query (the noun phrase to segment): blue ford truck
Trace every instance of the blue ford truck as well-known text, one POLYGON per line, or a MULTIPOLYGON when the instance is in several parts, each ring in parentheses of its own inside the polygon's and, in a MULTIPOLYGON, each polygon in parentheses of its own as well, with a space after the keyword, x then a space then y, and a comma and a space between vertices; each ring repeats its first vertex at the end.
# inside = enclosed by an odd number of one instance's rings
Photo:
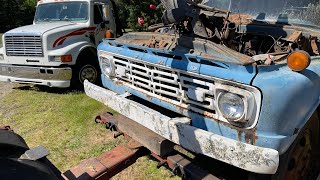
POLYGON ((317 174, 319 162, 319 124, 320 70, 319 41, 320 33, 319 2, 308 0, 299 1, 293 0, 278 1, 274 0, 206 0, 202 2, 187 0, 162 0, 161 2, 165 10, 162 18, 163 22, 155 32, 143 32, 129 33, 115 40, 106 39, 98 46, 98 54, 102 75, 103 89, 86 81, 84 85, 86 93, 91 97, 104 103, 126 117, 190 152, 220 161, 259 176, 268 177, 275 179, 307 179, 317 174))

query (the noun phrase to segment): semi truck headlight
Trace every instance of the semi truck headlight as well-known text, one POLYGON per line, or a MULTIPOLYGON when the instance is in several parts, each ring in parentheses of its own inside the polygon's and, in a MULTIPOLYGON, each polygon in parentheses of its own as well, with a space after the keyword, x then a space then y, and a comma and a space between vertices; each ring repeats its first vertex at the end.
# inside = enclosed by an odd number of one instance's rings
POLYGON ((244 105, 245 105, 244 101, 239 95, 227 92, 228 93, 222 92, 218 97, 218 107, 223 116, 229 121, 232 121, 237 122, 237 121, 242 119, 245 113, 245 109, 244 105))
POLYGON ((114 70, 114 66, 111 58, 107 57, 100 56, 100 63, 102 72, 106 75, 111 77, 115 75, 114 70))
POLYGON ((0 60, 4 60, 4 55, 2 54, 0 54, 0 60))

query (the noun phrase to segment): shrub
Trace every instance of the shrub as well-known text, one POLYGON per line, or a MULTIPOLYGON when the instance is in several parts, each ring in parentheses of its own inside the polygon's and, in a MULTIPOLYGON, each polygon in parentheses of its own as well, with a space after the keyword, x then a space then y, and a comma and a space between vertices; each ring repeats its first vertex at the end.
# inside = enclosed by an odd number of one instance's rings
POLYGON ((138 0, 117 0, 118 10, 119 8, 119 17, 121 21, 122 23, 123 21, 123 27, 129 28, 135 31, 141 31, 146 30, 148 26, 161 22, 162 10, 163 9, 156 9, 158 10, 150 9, 150 4, 156 5, 157 6, 159 2, 160 1, 154 0, 142 0, 144 1, 138 0), (142 17, 145 23, 142 25, 138 24, 138 17, 142 17))

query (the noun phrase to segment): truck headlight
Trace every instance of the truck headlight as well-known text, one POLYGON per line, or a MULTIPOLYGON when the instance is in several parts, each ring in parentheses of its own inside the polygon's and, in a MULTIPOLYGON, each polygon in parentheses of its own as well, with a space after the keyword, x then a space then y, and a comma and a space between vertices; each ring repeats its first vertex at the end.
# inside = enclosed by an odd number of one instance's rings
POLYGON ((4 55, 2 54, 0 54, 0 60, 4 60, 4 55))
POLYGON ((107 57, 101 56, 99 57, 100 61, 101 69, 104 74, 110 77, 113 77, 115 75, 114 66, 112 59, 111 58, 113 57, 107 57))
POLYGON ((229 121, 233 121, 235 122, 242 119, 245 113, 244 101, 239 95, 227 92, 222 92, 218 97, 218 107, 223 116, 229 121))
POLYGON ((250 129, 256 126, 258 119, 261 106, 261 93, 257 88, 250 86, 242 84, 238 84, 233 82, 229 82, 225 84, 218 82, 215 85, 215 96, 217 97, 215 103, 215 109, 218 115, 218 119, 231 124, 238 127, 250 129))

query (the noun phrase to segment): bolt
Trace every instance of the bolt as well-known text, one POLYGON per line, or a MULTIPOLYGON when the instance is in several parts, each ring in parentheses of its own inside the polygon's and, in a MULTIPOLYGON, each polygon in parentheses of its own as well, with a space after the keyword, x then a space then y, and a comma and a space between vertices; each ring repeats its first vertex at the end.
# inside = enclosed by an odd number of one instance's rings
POLYGON ((197 67, 193 66, 191 66, 191 70, 197 70, 197 67))

